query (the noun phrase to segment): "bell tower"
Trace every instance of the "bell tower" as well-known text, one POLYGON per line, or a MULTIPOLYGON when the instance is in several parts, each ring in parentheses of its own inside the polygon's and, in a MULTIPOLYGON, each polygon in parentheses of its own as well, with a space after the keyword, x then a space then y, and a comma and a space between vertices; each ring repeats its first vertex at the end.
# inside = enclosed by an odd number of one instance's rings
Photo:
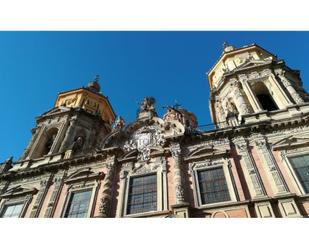
POLYGON ((232 126, 237 126, 246 123, 251 123, 269 120, 274 120, 291 115, 295 115, 298 111, 296 106, 304 104, 309 101, 309 96, 304 90, 298 70, 294 70, 288 67, 285 62, 263 48, 255 44, 237 48, 224 42, 224 49, 218 61, 211 69, 208 74, 211 94, 210 99, 210 111, 214 123, 220 128, 232 126))
POLYGON ((45 163, 51 160, 56 160, 66 158, 77 155, 87 154, 95 149, 99 140, 104 138, 112 129, 112 124, 115 119, 115 114, 109 101, 100 91, 99 77, 97 76, 94 80, 90 81, 87 87, 83 87, 68 91, 59 93, 56 100, 53 108, 39 116, 36 121, 36 127, 32 130, 33 136, 21 159, 22 160, 39 161, 42 159, 45 163))

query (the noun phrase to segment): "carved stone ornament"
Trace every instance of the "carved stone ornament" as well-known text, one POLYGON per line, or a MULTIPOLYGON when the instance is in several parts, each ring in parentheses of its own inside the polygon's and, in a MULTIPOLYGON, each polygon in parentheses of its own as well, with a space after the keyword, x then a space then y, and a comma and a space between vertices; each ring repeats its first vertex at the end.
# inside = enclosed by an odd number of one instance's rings
POLYGON ((124 119, 120 116, 117 116, 119 117, 115 120, 114 127, 113 129, 116 130, 120 130, 124 128, 125 127, 125 123, 124 119))
POLYGON ((155 110, 154 106, 155 102, 155 99, 152 97, 145 97, 142 103, 141 102, 140 110, 143 111, 153 111, 155 110))
POLYGON ((83 136, 78 136, 75 140, 72 145, 72 150, 74 153, 77 152, 81 151, 83 147, 85 140, 83 136))
POLYGON ((179 157, 181 153, 181 149, 179 145, 177 144, 178 145, 173 145, 170 150, 172 155, 172 157, 177 158, 179 157))
POLYGON ((184 198, 184 189, 182 185, 177 185, 176 188, 176 195, 177 199, 183 200, 184 198))
POLYGON ((189 166, 190 170, 193 171, 191 170, 204 169, 210 167, 222 166, 224 163, 225 162, 221 159, 219 160, 205 159, 203 161, 199 162, 190 163, 189 166))
POLYGON ((276 74, 280 79, 283 84, 291 95, 294 100, 297 104, 301 104, 305 102, 304 101, 300 95, 295 89, 295 86, 285 77, 286 71, 282 69, 277 69, 275 72, 276 74))
POLYGON ((163 134, 157 127, 153 126, 148 126, 150 127, 144 127, 140 129, 134 133, 131 139, 124 144, 124 150, 128 152, 135 149, 139 152, 138 156, 138 160, 143 161, 149 161, 150 157, 151 147, 162 146, 165 142, 165 140, 163 134))
POLYGON ((99 211, 103 216, 107 216, 109 211, 110 201, 110 199, 104 196, 103 196, 100 201, 99 211))

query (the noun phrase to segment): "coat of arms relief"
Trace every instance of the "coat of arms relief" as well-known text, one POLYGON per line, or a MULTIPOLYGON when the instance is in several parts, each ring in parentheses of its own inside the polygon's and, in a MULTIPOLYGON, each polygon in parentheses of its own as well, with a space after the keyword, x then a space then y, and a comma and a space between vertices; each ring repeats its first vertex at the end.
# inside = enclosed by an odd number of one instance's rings
POLYGON ((138 152, 138 161, 143 162, 147 162, 150 160, 150 156, 151 148, 163 145, 165 141, 163 133, 156 127, 154 126, 148 126, 150 127, 145 127, 141 128, 134 133, 131 137, 124 145, 124 149, 127 151, 135 150, 135 148, 138 152))

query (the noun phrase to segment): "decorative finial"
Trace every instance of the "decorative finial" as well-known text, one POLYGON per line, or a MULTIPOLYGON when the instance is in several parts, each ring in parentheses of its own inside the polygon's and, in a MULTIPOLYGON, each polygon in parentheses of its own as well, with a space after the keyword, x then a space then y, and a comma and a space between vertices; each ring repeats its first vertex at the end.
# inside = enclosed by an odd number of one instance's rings
POLYGON ((99 83, 100 77, 100 75, 96 75, 94 80, 92 81, 98 83, 99 83))
POLYGON ((4 162, 8 163, 12 163, 13 161, 13 156, 11 156, 4 162))
POLYGON ((228 42, 225 41, 223 44, 223 48, 225 49, 230 46, 228 42))
POLYGON ((173 108, 175 109, 179 109, 180 106, 181 108, 181 104, 178 103, 177 99, 175 99, 174 102, 173 108))
POLYGON ((90 81, 88 85, 88 88, 92 91, 96 92, 100 92, 100 85, 99 83, 100 77, 99 75, 95 75, 97 76, 93 79, 95 80, 90 81))
POLYGON ((235 47, 231 45, 227 42, 225 41, 223 44, 224 52, 229 52, 234 50, 235 48, 235 47))

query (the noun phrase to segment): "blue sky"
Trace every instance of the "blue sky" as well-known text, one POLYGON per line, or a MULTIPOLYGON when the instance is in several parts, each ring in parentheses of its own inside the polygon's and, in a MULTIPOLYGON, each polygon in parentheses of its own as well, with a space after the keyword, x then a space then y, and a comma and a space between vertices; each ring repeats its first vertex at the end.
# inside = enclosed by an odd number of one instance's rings
POLYGON ((60 92, 85 86, 98 73, 101 77, 101 88, 104 95, 108 96, 111 103, 117 115, 122 115, 128 123, 135 119, 139 101, 145 96, 154 96, 157 101, 157 110, 160 116, 164 113, 163 105, 173 105, 176 100, 184 107, 196 114, 200 125, 211 123, 208 105, 209 90, 206 74, 221 54, 223 41, 227 41, 238 48, 247 44, 256 43, 285 60, 290 67, 301 70, 301 75, 306 89, 308 89, 309 73, 307 69, 309 48, 309 32, 0 32, 0 74, 1 94, 0 103, 1 109, 0 136, 0 163, 13 154, 15 161, 21 155, 31 138, 31 128, 35 127, 35 117, 52 108, 57 95, 60 92))

